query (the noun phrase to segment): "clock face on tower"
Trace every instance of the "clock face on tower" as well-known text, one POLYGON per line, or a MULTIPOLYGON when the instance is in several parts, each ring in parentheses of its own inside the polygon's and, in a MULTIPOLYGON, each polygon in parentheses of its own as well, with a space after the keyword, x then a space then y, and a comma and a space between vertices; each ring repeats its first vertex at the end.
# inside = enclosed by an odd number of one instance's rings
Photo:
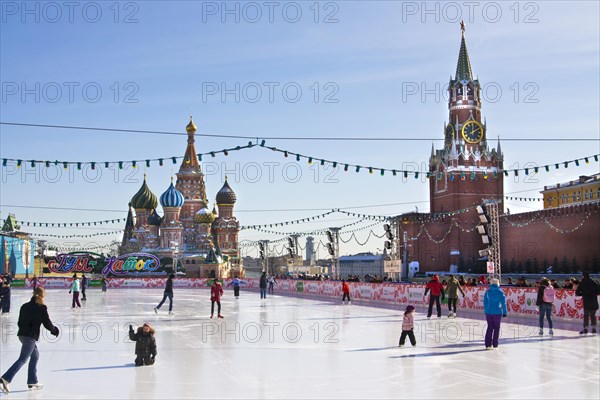
POLYGON ((451 145, 453 140, 454 140, 455 134, 454 128, 452 124, 448 124, 446 128, 445 135, 445 143, 447 146, 451 145))
POLYGON ((471 120, 464 124, 462 128, 462 136, 467 143, 474 144, 479 143, 483 137, 483 129, 482 125, 475 121, 471 120))

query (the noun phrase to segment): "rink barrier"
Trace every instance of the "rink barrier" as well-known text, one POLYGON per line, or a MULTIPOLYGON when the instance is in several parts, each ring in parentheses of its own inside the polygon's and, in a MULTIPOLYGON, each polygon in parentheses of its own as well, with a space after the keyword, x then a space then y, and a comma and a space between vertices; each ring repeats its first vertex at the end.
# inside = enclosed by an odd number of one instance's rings
MULTIPOLYGON (((429 300, 424 297, 424 284, 382 283, 349 282, 351 299, 366 301, 373 301, 404 305, 427 305, 429 300)), ((290 293, 299 294, 307 297, 316 296, 323 297, 342 298, 341 281, 279 280, 275 286, 275 293, 280 294, 290 293)), ((506 297, 508 312, 527 315, 538 314, 538 309, 536 305, 537 293, 537 288, 528 288, 501 286, 506 297)), ((575 296, 575 290, 556 289, 553 311, 553 316, 567 318, 583 318, 583 302, 581 297, 575 296)), ((108 278, 108 289, 127 288, 152 288, 161 289, 165 287, 166 278, 108 278)), ((459 293, 458 306, 463 309, 478 310, 483 310, 483 298, 488 286, 482 285, 473 287, 469 286, 462 287, 464 296, 459 293)), ((176 278, 173 282, 174 288, 209 288, 213 279, 203 278, 176 278)), ((38 285, 47 288, 71 288, 71 278, 58 278, 38 278, 38 285)), ((259 290, 259 278, 249 278, 242 281, 240 287, 259 290)), ((225 289, 232 288, 230 279, 223 280, 225 289)), ((25 283, 26 287, 31 288, 31 279, 27 279, 25 283)))

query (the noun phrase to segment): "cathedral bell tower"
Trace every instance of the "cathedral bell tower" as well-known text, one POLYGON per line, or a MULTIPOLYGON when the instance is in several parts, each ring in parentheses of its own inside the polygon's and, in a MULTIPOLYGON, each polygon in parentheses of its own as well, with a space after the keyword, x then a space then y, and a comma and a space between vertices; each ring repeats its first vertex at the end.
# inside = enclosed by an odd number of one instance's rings
POLYGON ((474 79, 465 38, 465 24, 461 21, 461 42, 455 76, 450 78, 448 107, 449 111, 448 121, 444 123, 444 144, 442 149, 432 149, 429 162, 430 190, 430 212, 435 213, 461 210, 481 203, 483 199, 495 198, 500 200, 503 194, 503 156, 501 152, 499 138, 496 150, 488 148, 487 125, 482 118, 481 86, 478 79, 474 79))

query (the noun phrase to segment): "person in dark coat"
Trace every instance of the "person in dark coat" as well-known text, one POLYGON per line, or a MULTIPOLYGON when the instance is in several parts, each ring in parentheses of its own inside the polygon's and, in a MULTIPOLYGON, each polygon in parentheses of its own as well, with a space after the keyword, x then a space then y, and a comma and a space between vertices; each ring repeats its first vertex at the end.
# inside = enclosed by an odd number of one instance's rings
POLYGON ((163 298, 157 307, 153 308, 156 314, 160 308, 166 300, 168 297, 169 301, 169 314, 173 314, 172 310, 173 306, 173 279, 175 278, 175 274, 171 273, 168 278, 166 282, 165 290, 164 291, 163 298))
MULTIPOLYGON (((549 334, 553 336, 553 327, 552 314, 553 302, 549 301, 551 299, 545 294, 546 290, 554 292, 554 288, 550 286, 550 282, 547 278, 543 277, 540 281, 540 285, 538 289, 536 304, 539 308, 539 335, 543 335, 543 331, 544 317, 546 317, 548 321, 549 327, 549 334)), ((554 296, 552 293, 552 297, 554 296)))
POLYGON ((18 359, 4 374, 0 379, 0 389, 5 393, 9 393, 9 385, 17 373, 29 359, 28 374, 27 382, 29 389, 40 389, 44 386, 38 382, 37 373, 37 363, 39 359, 39 354, 36 343, 39 340, 41 324, 55 336, 59 336, 59 328, 53 325, 49 317, 47 307, 44 303, 45 291, 42 287, 37 287, 34 295, 28 303, 23 304, 20 310, 17 335, 22 345, 21 351, 18 359))
POLYGON ((260 278, 259 286, 260 288, 260 293, 261 299, 266 298, 267 284, 267 279, 266 272, 263 272, 260 278))
POLYGON ((135 366, 150 365, 154 364, 157 353, 156 342, 154 334, 155 334, 154 328, 148 323, 144 323, 142 327, 138 327, 137 332, 134 332, 132 325, 129 325, 129 339, 136 342, 135 351, 136 357, 135 362, 135 366))
POLYGON ((84 274, 82 274, 81 285, 81 289, 82 301, 86 301, 87 300, 86 295, 86 288, 88 287, 89 283, 89 278, 84 274))
POLYGON ((591 320, 592 329, 592 333, 596 333, 597 318, 595 314, 599 307, 597 296, 600 294, 600 286, 595 281, 591 279, 588 272, 583 272, 583 277, 576 290, 576 295, 582 297, 583 303, 584 318, 583 323, 583 330, 578 333, 587 335, 588 331, 589 320, 591 320))
POLYGON ((10 274, 6 274, 1 282, 0 293, 1 300, 0 301, 0 309, 2 314, 7 314, 10 312, 11 298, 11 285, 12 279, 10 274))

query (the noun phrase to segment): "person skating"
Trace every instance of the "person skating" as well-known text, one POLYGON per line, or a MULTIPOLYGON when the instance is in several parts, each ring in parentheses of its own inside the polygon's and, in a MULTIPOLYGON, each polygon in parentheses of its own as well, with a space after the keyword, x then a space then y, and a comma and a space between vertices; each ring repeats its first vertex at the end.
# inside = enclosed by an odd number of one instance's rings
POLYGON ((19 315, 17 335, 22 345, 19 357, 8 370, 4 373, 0 379, 0 389, 5 393, 9 393, 9 385, 18 371, 19 371, 29 359, 27 384, 30 390, 40 389, 44 386, 38 382, 37 371, 37 365, 39 358, 39 353, 36 342, 39 340, 41 324, 55 336, 59 336, 59 328, 53 325, 50 319, 48 312, 47 307, 44 303, 45 291, 42 287, 37 287, 33 296, 29 302, 22 305, 19 315))
POLYGON ((583 334, 587 334, 588 332, 589 320, 591 320, 592 329, 591 333, 597 333, 596 328, 597 322, 595 314, 599 307, 597 296, 600 294, 600 286, 595 281, 591 279, 588 272, 583 272, 583 277, 576 290, 576 295, 582 297, 583 303, 583 312, 584 316, 583 323, 583 330, 578 333, 583 334))
POLYGON ((267 285, 267 281, 266 272, 263 272, 260 278, 259 284, 260 292, 260 297, 261 299, 266 298, 267 285))
POLYGON ((502 318, 507 316, 507 308, 505 296, 499 286, 499 280, 494 278, 491 281, 490 287, 485 293, 483 301, 484 305, 484 311, 487 323, 487 328, 485 336, 485 345, 486 349, 498 348, 501 319, 502 318))
POLYGON ((438 318, 441 318, 441 312, 440 295, 442 300, 444 299, 444 289, 439 280, 438 276, 434 275, 430 281, 426 284, 425 288, 424 297, 426 297, 428 292, 431 291, 428 310, 427 318, 431 318, 434 301, 436 305, 437 314, 438 318))
POLYGON ((10 274, 6 274, 0 281, 0 310, 1 314, 7 314, 10 312, 11 298, 11 284, 12 280, 10 274))
POLYGON ((268 280, 268 290, 270 294, 273 294, 274 292, 274 286, 276 283, 275 277, 274 276, 270 276, 268 280))
POLYGON ((240 286, 241 283, 245 283, 245 281, 241 280, 236 276, 235 277, 227 286, 233 286, 234 293, 234 297, 237 299, 239 298, 240 286))
POLYGON ((172 310, 173 306, 173 279, 175 278, 175 274, 171 273, 168 277, 165 287, 164 291, 163 298, 159 304, 154 309, 154 310, 156 314, 168 297, 169 301, 169 314, 173 314, 172 310))
POLYGON ((101 291, 104 293, 106 293, 107 289, 107 281, 106 277, 103 276, 101 280, 101 291))
POLYGON ((351 301, 350 296, 350 288, 348 283, 346 280, 342 280, 342 291, 343 295, 342 299, 342 303, 343 305, 346 298, 348 300, 348 304, 350 304, 351 301))
POLYGON ((155 329, 148 323, 144 323, 142 327, 138 327, 137 332, 134 332, 132 325, 129 325, 129 339, 136 342, 135 349, 136 358, 135 361, 135 366, 150 365, 154 364, 157 353, 157 349, 155 337, 155 329))
POLYGON ((70 292, 69 290, 70 295, 72 292, 72 308, 78 307, 79 309, 81 306, 81 302, 80 304, 79 298, 81 287, 81 286, 78 275, 74 274, 72 280, 72 284, 70 292))
POLYGON ((32 279, 31 281, 33 292, 35 292, 35 290, 37 287, 38 283, 38 279, 36 275, 34 274, 32 279))
POLYGON ((86 301, 87 300, 86 295, 86 288, 87 288, 89 284, 89 280, 87 276, 83 273, 82 275, 81 282, 81 289, 82 301, 86 301))
POLYGON ((218 318, 224 318, 221 314, 221 304, 220 299, 223 294, 223 289, 221 283, 215 278, 211 287, 211 313, 210 318, 213 318, 214 312, 214 306, 216 302, 217 304, 218 318))
POLYGON ((402 332, 399 341, 399 347, 404 347, 405 341, 407 336, 408 336, 412 346, 415 347, 416 345, 416 339, 414 333, 414 317, 415 307, 411 305, 408 305, 404 313, 402 325, 402 332))
POLYGON ((548 321, 549 329, 549 334, 553 335, 552 309, 553 305, 554 297, 554 288, 550 284, 549 280, 545 277, 541 279, 540 284, 537 295, 536 304, 539 308, 539 335, 543 335, 544 316, 546 316, 548 321))
POLYGON ((446 285, 445 292, 448 298, 448 304, 449 318, 456 317, 456 311, 458 299, 458 291, 464 296, 465 295, 458 280, 452 275, 449 275, 449 279, 446 285))

